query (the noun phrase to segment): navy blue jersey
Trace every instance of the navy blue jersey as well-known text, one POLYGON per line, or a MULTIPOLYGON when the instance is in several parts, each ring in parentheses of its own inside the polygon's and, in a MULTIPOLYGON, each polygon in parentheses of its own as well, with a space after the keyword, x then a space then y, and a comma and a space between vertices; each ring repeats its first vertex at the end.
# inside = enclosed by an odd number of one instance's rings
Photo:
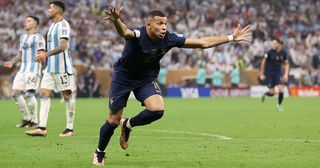
POLYGON ((167 32, 163 40, 156 41, 152 41, 147 35, 146 27, 145 26, 134 29, 135 35, 136 37, 132 39, 126 40, 124 50, 121 57, 115 65, 115 73, 119 73, 123 77, 135 80, 136 79, 143 79, 149 81, 151 81, 157 78, 160 68, 160 60, 171 48, 176 47, 182 47, 184 44, 186 39, 183 35, 167 32))
POLYGON ((277 73, 281 74, 282 66, 285 60, 287 60, 287 55, 286 51, 282 50, 281 49, 278 53, 276 50, 272 49, 265 54, 266 62, 265 72, 268 73, 277 73))

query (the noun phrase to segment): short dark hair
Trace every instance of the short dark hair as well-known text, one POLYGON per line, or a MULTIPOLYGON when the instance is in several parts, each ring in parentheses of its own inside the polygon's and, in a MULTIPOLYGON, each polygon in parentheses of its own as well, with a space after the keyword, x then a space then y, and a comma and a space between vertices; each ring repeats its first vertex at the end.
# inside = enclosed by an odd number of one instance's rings
POLYGON ((57 6, 62 9, 63 13, 65 10, 65 4, 63 2, 59 1, 51 1, 50 4, 52 4, 56 6, 57 6))
POLYGON ((29 17, 35 20, 38 26, 40 23, 40 21, 38 17, 30 15, 30 16, 25 17, 28 18, 29 17))
POLYGON ((283 45, 283 42, 280 38, 276 37, 273 39, 279 43, 279 44, 283 45))
POLYGON ((162 17, 166 17, 166 15, 164 14, 165 13, 159 10, 150 10, 147 15, 147 18, 150 18, 148 17, 153 18, 156 16, 162 17))

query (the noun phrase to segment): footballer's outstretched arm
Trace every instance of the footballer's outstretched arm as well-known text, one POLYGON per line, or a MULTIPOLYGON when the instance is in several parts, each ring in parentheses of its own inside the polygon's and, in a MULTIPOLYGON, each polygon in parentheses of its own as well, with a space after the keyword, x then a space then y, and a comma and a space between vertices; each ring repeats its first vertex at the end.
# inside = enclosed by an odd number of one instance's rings
POLYGON ((131 39, 135 37, 134 31, 131 30, 127 28, 127 26, 122 22, 120 18, 120 14, 123 8, 124 7, 122 7, 118 9, 114 8, 110 8, 109 10, 104 10, 107 16, 102 19, 106 20, 108 19, 112 21, 117 31, 120 35, 126 39, 131 39))
POLYGON ((238 25, 238 26, 232 35, 226 36, 216 36, 204 37, 197 39, 195 39, 187 38, 183 47, 184 48, 203 48, 201 49, 210 48, 216 46, 233 41, 236 42, 251 42, 252 36, 252 30, 249 25, 242 29, 241 28, 239 24, 238 25))
POLYGON ((8 68, 12 68, 13 65, 21 60, 22 54, 23 53, 19 51, 19 53, 11 60, 4 63, 4 67, 8 68))

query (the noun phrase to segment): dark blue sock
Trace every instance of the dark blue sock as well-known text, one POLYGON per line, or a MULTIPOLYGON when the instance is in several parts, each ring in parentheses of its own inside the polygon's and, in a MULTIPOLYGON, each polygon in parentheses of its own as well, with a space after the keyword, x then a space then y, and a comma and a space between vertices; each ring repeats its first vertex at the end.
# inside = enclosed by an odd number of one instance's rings
POLYGON ((117 127, 117 125, 111 125, 108 121, 101 127, 100 132, 98 148, 101 151, 105 151, 106 148, 112 135, 113 135, 114 131, 117 127))
POLYGON ((164 110, 152 111, 148 111, 150 110, 145 109, 137 115, 129 119, 130 123, 130 124, 132 127, 136 126, 140 126, 149 124, 159 119, 163 116, 164 110))
POLYGON ((278 104, 281 105, 282 103, 284 94, 280 92, 278 98, 278 104))
POLYGON ((263 95, 271 97, 275 95, 269 92, 267 92, 263 95))

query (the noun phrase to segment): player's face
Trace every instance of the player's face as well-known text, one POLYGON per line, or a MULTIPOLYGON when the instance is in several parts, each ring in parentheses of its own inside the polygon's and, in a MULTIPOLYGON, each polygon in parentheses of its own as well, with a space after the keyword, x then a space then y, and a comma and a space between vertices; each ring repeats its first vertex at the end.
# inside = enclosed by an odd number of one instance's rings
POLYGON ((164 38, 166 34, 167 28, 167 19, 168 18, 164 17, 155 16, 154 18, 150 20, 147 26, 149 26, 151 33, 153 37, 150 38, 160 39, 159 40, 164 38))
POLYGON ((59 10, 58 7, 57 8, 54 4, 50 4, 48 11, 48 14, 50 18, 52 18, 57 14, 59 10))
POLYGON ((277 50, 281 49, 281 45, 277 40, 273 40, 272 43, 272 48, 276 50, 277 50))
POLYGON ((29 30, 36 27, 37 25, 36 21, 32 18, 31 17, 27 17, 25 20, 24 25, 24 29, 28 31, 29 30))

